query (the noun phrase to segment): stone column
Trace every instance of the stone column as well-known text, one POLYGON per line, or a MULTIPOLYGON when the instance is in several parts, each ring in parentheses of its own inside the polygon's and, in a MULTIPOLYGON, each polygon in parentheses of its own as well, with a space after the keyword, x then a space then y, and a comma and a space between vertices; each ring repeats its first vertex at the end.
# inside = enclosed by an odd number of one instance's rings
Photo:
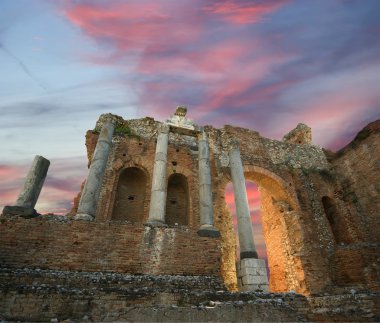
POLYGON ((115 125, 111 120, 107 120, 103 125, 98 139, 93 157, 85 185, 82 192, 77 213, 74 219, 87 220, 93 220, 96 214, 97 204, 104 173, 112 142, 112 138, 115 125))
POLYGON ((201 236, 210 237, 220 237, 220 233, 214 226, 214 212, 212 196, 211 173, 209 155, 209 148, 206 134, 203 130, 199 138, 199 157, 199 192, 200 218, 201 226, 197 233, 201 236))
POLYGON ((240 261, 236 263, 238 286, 240 291, 260 291, 267 292, 269 291, 269 287, 265 263, 265 261, 261 259, 257 259, 258 257, 255 247, 253 238, 252 227, 245 183, 244 171, 241 159, 239 146, 234 142, 229 154, 232 180, 234 192, 238 229, 238 235, 240 247, 240 261))
POLYGON ((46 177, 47 173, 50 163, 50 161, 41 156, 36 155, 29 171, 22 190, 19 195, 15 206, 5 206, 2 214, 15 215, 19 215, 25 217, 30 217, 37 216, 37 213, 34 208, 36 204, 46 177))
POLYGON ((149 213, 148 224, 156 225, 160 225, 164 224, 165 220, 166 196, 167 196, 166 185, 167 152, 168 146, 168 138, 169 128, 167 125, 163 125, 157 139, 156 149, 153 173, 151 193, 151 197, 149 213))
POLYGON ((229 152, 230 166, 233 186, 238 228, 238 234, 240 249, 240 259, 249 258, 258 258, 254 243, 253 236, 252 227, 245 183, 244 172, 240 154, 240 150, 237 144, 234 145, 229 152))

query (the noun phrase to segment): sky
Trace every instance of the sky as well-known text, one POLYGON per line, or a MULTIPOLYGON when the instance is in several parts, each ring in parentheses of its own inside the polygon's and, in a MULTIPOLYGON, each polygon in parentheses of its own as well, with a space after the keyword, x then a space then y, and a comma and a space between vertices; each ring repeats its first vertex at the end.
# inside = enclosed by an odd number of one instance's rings
POLYGON ((160 121, 165 121, 178 105, 188 105, 188 116, 200 125, 212 124, 217 127, 229 124, 259 131, 263 136, 279 140, 301 121, 313 129, 313 143, 336 151, 350 142, 361 128, 380 117, 380 0, 221 0, 217 1, 201 0, 0 0, 0 140, 2 148, 0 156, 0 207, 14 203, 35 155, 42 155, 52 162, 36 209, 42 213, 64 214, 70 210, 72 201, 87 173, 87 165, 84 135, 87 129, 93 129, 99 114, 111 112, 127 119, 151 116, 160 121))

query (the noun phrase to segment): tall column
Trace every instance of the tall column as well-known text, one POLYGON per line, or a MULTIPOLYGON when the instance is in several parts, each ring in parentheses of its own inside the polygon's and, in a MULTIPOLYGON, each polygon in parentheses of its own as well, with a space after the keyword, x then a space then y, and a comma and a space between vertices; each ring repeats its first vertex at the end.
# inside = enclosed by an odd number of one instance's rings
POLYGON ((112 138, 115 125, 110 119, 103 124, 97 143, 87 178, 80 200, 77 213, 74 219, 87 220, 93 220, 95 216, 97 207, 97 203, 103 178, 104 172, 108 158, 112 142, 112 138))
POLYGON ((2 214, 13 215, 19 215, 23 217, 33 217, 38 215, 34 208, 36 204, 46 177, 49 166, 50 165, 50 161, 41 156, 36 155, 27 176, 23 188, 19 194, 17 201, 15 206, 5 206, 2 214))
POLYGON ((210 237, 219 237, 220 233, 214 226, 214 212, 212 196, 211 173, 209 155, 209 148, 206 134, 203 130, 199 140, 199 157, 199 192, 200 212, 200 216, 201 226, 197 233, 201 236, 210 237))
POLYGON ((148 223, 155 225, 160 225, 164 224, 165 220, 166 194, 167 196, 166 185, 166 176, 167 160, 168 138, 169 128, 167 125, 163 125, 157 139, 156 149, 153 173, 151 193, 151 197, 149 214, 148 223))
POLYGON ((229 153, 230 164, 234 195, 238 228, 238 234, 240 249, 240 259, 249 258, 258 258, 254 243, 253 236, 252 227, 245 183, 244 172, 240 154, 240 150, 237 144, 234 144, 229 153))
POLYGON ((259 291, 268 292, 269 288, 268 279, 264 260, 258 258, 253 239, 252 226, 246 190, 245 183, 244 172, 240 154, 240 150, 238 144, 233 142, 233 146, 229 153, 232 180, 233 184, 236 210, 238 227, 238 232, 240 248, 240 261, 236 263, 238 286, 240 291, 259 291))

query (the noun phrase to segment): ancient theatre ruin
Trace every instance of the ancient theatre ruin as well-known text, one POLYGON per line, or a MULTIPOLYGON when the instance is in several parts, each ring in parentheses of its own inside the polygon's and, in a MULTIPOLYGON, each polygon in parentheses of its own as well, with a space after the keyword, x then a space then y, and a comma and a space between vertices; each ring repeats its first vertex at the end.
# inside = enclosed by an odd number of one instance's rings
MULTIPOLYGON (((374 299, 378 299, 380 263, 379 253, 380 165, 380 121, 375 121, 363 129, 352 142, 337 153, 313 145, 311 129, 302 123, 283 137, 282 141, 265 138, 255 131, 227 125, 220 129, 209 126, 200 126, 188 119, 186 107, 179 107, 165 123, 149 118, 127 120, 112 114, 101 114, 94 129, 87 132, 86 141, 89 170, 87 178, 74 202, 72 212, 65 216, 38 215, 34 209, 48 166, 48 161, 38 156, 32 167, 24 188, 14 206, 5 207, 1 219, 0 252, 3 301, 0 305, 7 318, 25 318, 46 319, 59 314, 61 318, 79 316, 87 311, 96 319, 104 319, 99 303, 115 319, 123 319, 120 313, 130 306, 174 305, 185 307, 206 298, 248 301, 247 297, 281 297, 271 293, 287 293, 282 302, 295 305, 291 312, 312 319, 333 319, 337 314, 331 314, 339 295, 345 295, 346 307, 355 306, 358 318, 365 311, 375 317, 374 299), (245 184, 247 180, 257 183, 261 194, 263 234, 267 249, 270 274, 269 282, 264 260, 258 258, 255 246, 245 184), (233 183, 238 229, 236 236, 225 200, 226 186, 233 183), (32 300, 38 309, 23 309, 18 317, 14 306, 6 300, 11 296, 16 300, 32 300), (74 303, 47 286, 58 285, 81 290, 81 294, 69 294, 74 303), (39 294, 27 286, 33 283, 41 287, 39 294), (95 290, 87 296, 86 280, 95 290), (359 295, 366 305, 359 308, 356 304, 359 295), (117 312, 115 305, 122 297, 124 304, 117 312), (53 300, 47 303, 43 295, 49 295, 53 300), (322 315, 317 310, 322 307, 327 310, 322 315), (353 294, 352 290, 363 290, 361 294, 353 294), (64 304, 65 308, 57 309, 58 304, 64 304), (48 306, 42 315, 43 304, 48 306), (86 303, 86 310, 79 308, 86 303), (241 246, 237 255, 237 243, 241 246)), ((295 319, 278 308, 272 309, 281 318, 295 319)), ((189 306, 190 319, 208 319, 207 315, 194 314, 189 306)), ((346 313, 343 309, 340 318, 347 318, 346 313)))

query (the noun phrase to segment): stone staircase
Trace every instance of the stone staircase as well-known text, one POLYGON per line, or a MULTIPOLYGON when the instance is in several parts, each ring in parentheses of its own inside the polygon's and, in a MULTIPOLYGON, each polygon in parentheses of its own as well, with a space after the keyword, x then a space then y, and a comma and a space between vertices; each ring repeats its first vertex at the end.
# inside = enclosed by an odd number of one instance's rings
POLYGON ((276 322, 289 321, 293 322, 314 321, 375 321, 379 319, 375 313, 380 299, 367 294, 328 295, 315 297, 307 297, 293 293, 256 293, 252 292, 232 293, 225 289, 221 280, 215 276, 130 275, 112 272, 88 272, 47 270, 32 268, 10 268, 0 267, 0 321, 64 321, 68 322, 97 321, 153 321, 157 322, 182 321, 192 322, 197 321, 219 321, 276 322))

